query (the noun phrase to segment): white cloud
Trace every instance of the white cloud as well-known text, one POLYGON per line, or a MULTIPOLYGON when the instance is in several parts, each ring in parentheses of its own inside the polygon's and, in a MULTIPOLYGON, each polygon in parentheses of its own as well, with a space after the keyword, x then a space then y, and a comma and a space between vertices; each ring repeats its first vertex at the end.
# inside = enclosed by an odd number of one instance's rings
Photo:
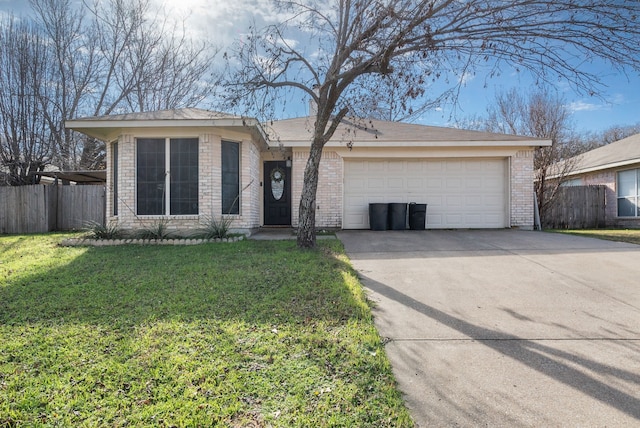
POLYGON ((288 38, 286 38, 279 42, 281 45, 285 45, 291 48, 295 49, 298 45, 299 44, 297 40, 292 39, 288 38))
POLYGON ((575 101, 568 104, 567 107, 571 112, 588 111, 595 111, 602 110, 606 108, 606 106, 602 104, 591 103, 580 100, 579 101, 575 101))
POLYGON ((611 105, 621 105, 626 103, 626 99, 624 94, 620 93, 616 93, 611 96, 611 97, 609 101, 611 105))
POLYGON ((152 0, 152 4, 156 7, 161 7, 166 11, 167 15, 185 23, 189 34, 196 39, 205 39, 219 47, 227 47, 247 33, 250 26, 261 27, 284 20, 289 17, 277 11, 270 0, 152 0))
POLYGON ((458 77, 460 84, 465 85, 475 79, 475 77, 476 77, 474 73, 467 71, 458 77))
POLYGON ((566 106, 572 112, 582 112, 605 111, 611 111, 614 107, 623 105, 627 103, 627 101, 624 94, 620 93, 614 93, 606 100, 602 102, 598 103, 590 102, 582 100, 573 101, 566 106))

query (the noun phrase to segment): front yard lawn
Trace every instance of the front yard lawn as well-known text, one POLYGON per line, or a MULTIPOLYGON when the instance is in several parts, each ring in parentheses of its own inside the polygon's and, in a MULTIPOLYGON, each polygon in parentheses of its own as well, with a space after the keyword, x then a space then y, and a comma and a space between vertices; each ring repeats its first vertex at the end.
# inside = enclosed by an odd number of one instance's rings
POLYGON ((602 239, 636 244, 640 244, 640 229, 586 229, 582 230, 553 230, 553 232, 565 233, 602 239))
POLYGON ((331 426, 352 427, 413 426, 403 403, 361 287, 338 241, 320 241, 317 251, 297 251, 294 241, 249 241, 183 246, 58 247, 63 235, 0 236, 0 427, 25 426, 135 426, 322 427, 331 426))

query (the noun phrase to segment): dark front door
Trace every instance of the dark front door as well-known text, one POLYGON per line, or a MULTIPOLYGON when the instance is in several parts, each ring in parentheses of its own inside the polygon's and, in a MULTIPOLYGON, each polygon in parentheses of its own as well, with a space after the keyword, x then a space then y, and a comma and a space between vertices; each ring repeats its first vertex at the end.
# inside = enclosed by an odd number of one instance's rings
POLYGON ((286 166, 286 161, 269 161, 264 163, 264 177, 263 184, 264 192, 264 225, 280 225, 291 226, 291 168, 286 166))

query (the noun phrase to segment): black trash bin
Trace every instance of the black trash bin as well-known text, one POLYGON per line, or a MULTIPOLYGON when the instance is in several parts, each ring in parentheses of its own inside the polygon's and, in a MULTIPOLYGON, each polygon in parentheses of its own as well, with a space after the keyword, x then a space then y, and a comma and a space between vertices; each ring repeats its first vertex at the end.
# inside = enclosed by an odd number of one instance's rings
POLYGON ((388 213, 389 215, 389 230, 406 230, 407 203, 389 203, 388 213))
POLYGON ((411 230, 424 230, 426 223, 426 214, 427 204, 409 203, 409 226, 411 230))
POLYGON ((388 203, 369 203, 369 216, 370 228, 371 230, 382 231, 387 230, 388 220, 388 203))

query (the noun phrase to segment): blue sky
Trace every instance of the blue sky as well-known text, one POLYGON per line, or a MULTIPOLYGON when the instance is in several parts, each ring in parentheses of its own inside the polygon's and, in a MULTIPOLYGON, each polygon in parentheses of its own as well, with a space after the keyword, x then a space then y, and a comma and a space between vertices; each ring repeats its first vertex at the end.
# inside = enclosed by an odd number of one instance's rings
MULTIPOLYGON (((640 74, 636 72, 625 76, 605 63, 593 67, 589 70, 602 75, 603 91, 596 96, 591 96, 575 93, 566 82, 560 80, 553 88, 565 101, 577 131, 600 131, 615 125, 629 125, 640 123, 640 74)), ((501 77, 486 80, 484 76, 477 76, 469 80, 465 87, 461 90, 459 104, 453 113, 451 108, 428 114, 422 119, 433 124, 446 124, 450 119, 451 113, 455 117, 467 117, 474 114, 482 114, 486 111, 486 107, 493 101, 496 92, 503 92, 513 87, 523 88, 525 91, 533 88, 531 78, 526 74, 509 73, 505 72, 501 77)))
MULTIPOLYGON (((632 125, 640 122, 640 74, 632 71, 626 76, 604 64, 592 67, 591 71, 603 76, 604 91, 597 96, 580 95, 573 92, 565 82, 559 81, 555 86, 555 90, 565 99, 577 131, 600 131, 615 125, 632 125)), ((184 18, 195 37, 202 37, 215 41, 216 45, 222 47, 230 45, 234 40, 242 36, 252 22, 258 25, 277 21, 280 16, 268 6, 268 0, 151 0, 157 4, 162 5, 172 16, 184 18)), ((429 125, 446 126, 451 125, 458 120, 484 114, 487 106, 493 101, 496 91, 505 91, 513 87, 520 87, 528 91, 531 87, 531 79, 525 74, 517 74, 504 69, 501 77, 486 80, 484 75, 465 76, 465 84, 460 93, 456 107, 445 105, 418 118, 416 122, 429 125)), ((18 15, 28 13, 30 9, 28 0, 0 0, 0 15, 12 11, 18 15)), ((291 116, 307 115, 305 103, 300 103, 298 108, 294 105, 287 109, 287 114, 291 116)))

